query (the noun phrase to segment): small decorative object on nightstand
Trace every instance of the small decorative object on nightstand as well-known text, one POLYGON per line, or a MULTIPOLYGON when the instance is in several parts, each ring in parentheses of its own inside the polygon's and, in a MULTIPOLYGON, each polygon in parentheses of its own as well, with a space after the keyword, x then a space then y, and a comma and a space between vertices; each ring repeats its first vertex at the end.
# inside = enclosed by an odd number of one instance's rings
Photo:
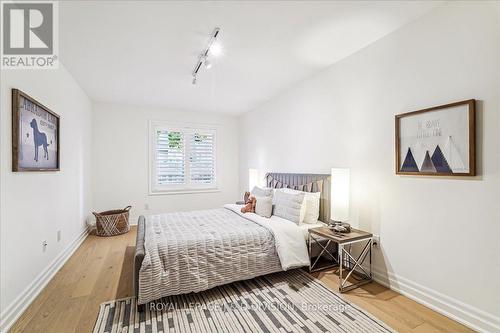
POLYGON ((334 263, 328 267, 339 266, 339 291, 343 292, 351 290, 372 281, 372 272, 371 268, 372 258, 372 235, 373 234, 352 228, 350 233, 338 233, 328 227, 309 228, 309 248, 310 264, 309 271, 312 272, 326 268, 314 269, 317 264, 320 257, 326 252, 333 259, 334 263), (322 250, 313 263, 312 261, 311 252, 312 241, 320 246, 322 250), (356 259, 351 253, 351 245, 359 243, 363 244, 363 249, 356 259), (338 244, 338 256, 335 257, 327 248, 332 242, 338 244), (358 282, 348 285, 348 279, 354 272, 360 279, 358 282), (369 261, 369 267, 367 271, 363 264, 368 257, 369 261), (329 240, 324 247, 319 240, 329 240), (344 279, 343 275, 344 268, 349 272, 344 279))
POLYGON ((343 233, 347 233, 351 232, 351 228, 350 224, 346 223, 338 222, 334 222, 330 224, 330 229, 331 229, 336 232, 343 233))

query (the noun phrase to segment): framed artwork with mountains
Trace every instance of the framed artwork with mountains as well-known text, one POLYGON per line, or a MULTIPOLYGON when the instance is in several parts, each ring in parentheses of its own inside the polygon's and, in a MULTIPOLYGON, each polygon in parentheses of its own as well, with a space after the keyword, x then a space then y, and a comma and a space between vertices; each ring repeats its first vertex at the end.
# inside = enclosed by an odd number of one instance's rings
POLYGON ((463 101, 425 109, 397 115, 395 117, 396 155, 396 174, 409 175, 442 176, 475 176, 475 99, 463 101))

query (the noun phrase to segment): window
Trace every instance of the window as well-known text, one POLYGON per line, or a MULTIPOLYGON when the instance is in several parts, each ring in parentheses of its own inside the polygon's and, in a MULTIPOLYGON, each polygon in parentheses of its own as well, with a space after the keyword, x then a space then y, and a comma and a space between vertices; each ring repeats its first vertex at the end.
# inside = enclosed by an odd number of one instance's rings
POLYGON ((151 124, 150 130, 151 140, 151 169, 150 190, 151 194, 174 192, 208 191, 217 189, 216 176, 216 129, 205 126, 172 126, 156 122, 151 124))

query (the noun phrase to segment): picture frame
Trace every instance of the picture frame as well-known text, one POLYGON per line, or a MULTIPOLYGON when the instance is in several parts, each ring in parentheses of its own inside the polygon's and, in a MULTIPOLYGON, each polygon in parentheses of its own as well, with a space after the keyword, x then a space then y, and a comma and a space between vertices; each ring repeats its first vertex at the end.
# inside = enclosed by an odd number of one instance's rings
POLYGON ((39 171, 60 171, 60 116, 36 100, 20 90, 12 88, 12 172, 39 171))
POLYGON ((395 170, 397 175, 432 176, 476 176, 475 99, 461 101, 401 114, 395 115, 395 170))

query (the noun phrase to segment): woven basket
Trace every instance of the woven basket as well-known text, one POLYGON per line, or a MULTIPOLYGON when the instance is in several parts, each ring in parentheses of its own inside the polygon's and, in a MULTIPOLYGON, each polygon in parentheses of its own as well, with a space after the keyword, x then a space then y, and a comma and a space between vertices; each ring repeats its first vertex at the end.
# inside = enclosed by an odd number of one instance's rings
POLYGON ((106 211, 98 213, 94 212, 93 213, 96 218, 96 234, 99 236, 113 236, 122 234, 126 233, 130 230, 129 221, 129 211, 132 206, 128 206, 121 210, 114 210, 106 211))

